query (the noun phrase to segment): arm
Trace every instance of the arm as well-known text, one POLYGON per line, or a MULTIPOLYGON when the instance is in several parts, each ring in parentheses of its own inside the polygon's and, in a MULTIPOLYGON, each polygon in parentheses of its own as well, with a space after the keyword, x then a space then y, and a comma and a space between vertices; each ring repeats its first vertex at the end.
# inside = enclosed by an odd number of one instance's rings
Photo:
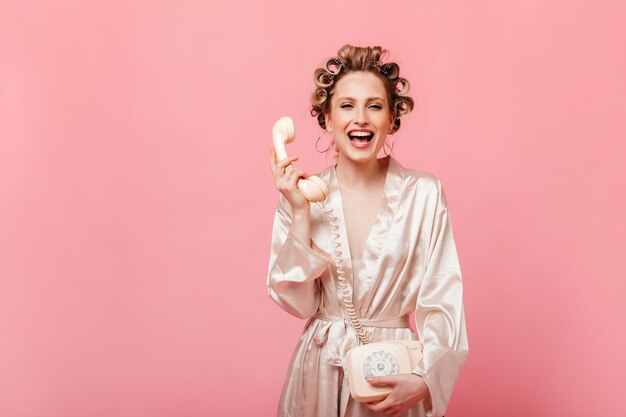
POLYGON ((463 291, 462 277, 455 245, 452 226, 443 189, 439 180, 435 215, 428 253, 427 266, 418 296, 415 315, 417 331, 424 346, 423 358, 412 373, 422 377, 429 389, 430 395, 425 402, 427 416, 440 417, 445 413, 456 381, 469 352, 462 298, 463 291))
POLYGON ((281 193, 274 219, 267 284, 269 296, 283 309, 296 317, 303 318, 311 317, 317 311, 320 301, 320 290, 317 279, 330 264, 330 256, 312 244, 310 237, 310 221, 308 212, 292 215, 290 206, 281 193))
POLYGON ((297 188, 297 182, 300 177, 307 177, 305 173, 293 167, 287 168, 298 157, 288 157, 281 161, 277 161, 273 145, 270 149, 270 164, 277 189, 280 191, 278 205, 274 219, 267 284, 269 296, 283 309, 296 317, 305 318, 312 316, 317 311, 320 301, 320 294, 319 285, 316 279, 330 263, 329 255, 320 250, 316 251, 311 249, 312 242, 310 236, 310 205, 297 188))
POLYGON ((423 357, 411 374, 372 378, 369 382, 373 385, 388 385, 392 387, 392 393, 381 402, 367 405, 371 410, 393 415, 401 414, 422 400, 427 417, 441 417, 445 412, 455 383, 462 366, 468 354, 468 348, 463 311, 461 275, 444 193, 439 180, 433 216, 433 225, 429 243, 427 265, 418 296, 415 315, 418 333, 424 346, 423 357))

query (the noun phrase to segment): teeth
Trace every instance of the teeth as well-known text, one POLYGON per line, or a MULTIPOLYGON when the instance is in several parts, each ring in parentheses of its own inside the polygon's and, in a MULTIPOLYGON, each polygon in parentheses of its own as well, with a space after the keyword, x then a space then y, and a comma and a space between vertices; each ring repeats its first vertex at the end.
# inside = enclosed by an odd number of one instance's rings
POLYGON ((370 136, 372 135, 372 133, 366 132, 353 132, 349 134, 351 135, 349 136, 357 136, 361 137, 370 136))

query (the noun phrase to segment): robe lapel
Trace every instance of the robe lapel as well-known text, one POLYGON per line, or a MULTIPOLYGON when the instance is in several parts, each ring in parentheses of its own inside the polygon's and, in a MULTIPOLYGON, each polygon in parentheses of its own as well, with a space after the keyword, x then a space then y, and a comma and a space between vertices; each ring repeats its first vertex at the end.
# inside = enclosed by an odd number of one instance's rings
POLYGON ((396 219, 403 189, 403 177, 402 172, 403 168, 394 158, 390 157, 390 161, 382 199, 377 218, 373 226, 367 241, 364 251, 363 265, 358 278, 367 284, 366 296, 359 309, 359 316, 369 318, 367 312, 375 292, 371 290, 377 287, 376 283, 386 275, 382 272, 386 267, 384 263, 386 256, 386 243, 391 235, 390 231, 396 219))
POLYGON ((365 299, 358 303, 358 310, 359 316, 364 318, 368 317, 367 311, 374 295, 372 289, 375 288, 375 283, 385 275, 379 271, 384 268, 382 264, 384 263, 386 248, 386 242, 390 235, 389 231, 392 227, 400 200, 400 196, 402 192, 402 177, 401 173, 402 167, 393 157, 389 157, 389 164, 382 196, 376 219, 369 233, 364 249, 362 261, 362 266, 358 276, 354 278, 367 287, 365 299))
MULTIPOLYGON (((331 192, 326 202, 326 206, 333 209, 333 215, 337 216, 338 231, 340 235, 339 240, 341 244, 341 254, 346 278, 352 283, 356 279, 370 281, 366 284, 371 289, 375 279, 378 275, 379 266, 383 259, 385 242, 397 208, 401 191, 401 178, 400 171, 402 167, 394 158, 389 157, 389 164, 382 197, 375 221, 370 231, 364 247, 361 270, 358 277, 354 277, 350 256, 350 248, 347 236, 345 218, 341 196, 334 166, 330 167, 328 184, 331 192)), ((369 294, 366 301, 359 308, 361 315, 365 312, 371 301, 372 294, 368 291, 369 294)))
MULTIPOLYGON (((325 205, 333 210, 332 215, 337 217, 336 224, 339 228, 337 232, 339 235, 339 241, 341 245, 339 249, 341 253, 339 257, 342 261, 344 274, 349 283, 351 283, 350 287, 352 290, 354 281, 352 265, 350 257, 350 250, 346 227, 343 205, 335 170, 335 166, 331 166, 329 172, 329 183, 330 193, 325 205)), ((334 263, 334 257, 338 254, 334 251, 334 247, 331 234, 329 232, 330 246, 333 250, 332 254, 334 263)), ((344 311, 343 305, 341 310, 344 311)))

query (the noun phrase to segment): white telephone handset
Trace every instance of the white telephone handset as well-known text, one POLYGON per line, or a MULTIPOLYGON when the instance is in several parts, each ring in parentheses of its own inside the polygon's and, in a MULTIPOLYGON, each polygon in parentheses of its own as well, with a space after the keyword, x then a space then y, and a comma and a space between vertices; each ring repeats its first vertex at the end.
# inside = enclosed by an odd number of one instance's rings
MULTIPOLYGON (((277 157, 277 161, 281 161, 287 157, 285 148, 285 144, 293 142, 295 138, 295 130, 293 120, 286 116, 279 119, 273 126, 273 143, 277 157)), ((318 176, 310 176, 306 179, 300 179, 297 184, 298 189, 309 202, 317 202, 325 200, 329 194, 329 188, 318 176)))
MULTIPOLYGON (((420 360, 423 347, 419 341, 409 341, 393 340, 371 343, 371 335, 367 333, 359 319, 352 301, 349 284, 345 274, 337 217, 332 214, 332 209, 326 207, 323 202, 329 194, 329 188, 319 177, 311 176, 306 179, 300 179, 297 184, 299 190, 309 202, 316 202, 329 219, 330 223, 330 232, 334 247, 333 256, 337 272, 337 287, 348 315, 349 321, 363 346, 354 347, 346 353, 346 365, 351 396, 356 400, 362 402, 377 401, 386 397, 392 391, 389 386, 377 387, 373 386, 366 381, 366 376, 378 376, 393 375, 401 373, 410 373, 420 360)), ((282 117, 273 125, 273 143, 278 161, 284 160, 287 156, 284 144, 292 142, 295 138, 295 131, 293 122, 290 117, 282 117)))

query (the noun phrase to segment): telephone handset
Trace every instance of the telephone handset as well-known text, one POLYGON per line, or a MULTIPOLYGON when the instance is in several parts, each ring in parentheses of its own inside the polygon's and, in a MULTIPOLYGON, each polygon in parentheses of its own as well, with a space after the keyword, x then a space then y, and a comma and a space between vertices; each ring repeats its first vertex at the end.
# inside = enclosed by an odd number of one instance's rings
MULTIPOLYGON (((295 139, 295 130, 293 120, 286 116, 279 119, 273 126, 273 143, 277 157, 277 161, 281 161, 287 157, 284 144, 293 142, 295 139)), ((306 179, 300 179, 297 184, 298 189, 309 202, 319 202, 325 200, 329 194, 329 188, 318 176, 310 176, 306 179)))
MULTIPOLYGON (((337 271, 337 283, 338 293, 348 314, 348 319, 363 346, 354 347, 346 353, 346 366, 351 395, 356 400, 362 402, 378 401, 384 398, 392 391, 389 386, 377 387, 373 386, 366 381, 366 376, 384 376, 402 373, 410 373, 416 366, 421 357, 423 347, 419 341, 403 341, 393 340, 371 343, 371 334, 367 334, 356 312, 349 290, 349 283, 345 275, 343 254, 342 256, 338 219, 333 213, 332 209, 326 207, 323 202, 329 194, 329 188, 319 177, 311 176, 306 179, 300 179, 297 184, 299 190, 309 202, 316 202, 329 219, 331 239, 333 243, 333 258, 337 271)), ((273 125, 273 142, 278 162, 286 158, 285 144, 295 140, 295 131, 293 122, 290 117, 282 117, 273 125)))

